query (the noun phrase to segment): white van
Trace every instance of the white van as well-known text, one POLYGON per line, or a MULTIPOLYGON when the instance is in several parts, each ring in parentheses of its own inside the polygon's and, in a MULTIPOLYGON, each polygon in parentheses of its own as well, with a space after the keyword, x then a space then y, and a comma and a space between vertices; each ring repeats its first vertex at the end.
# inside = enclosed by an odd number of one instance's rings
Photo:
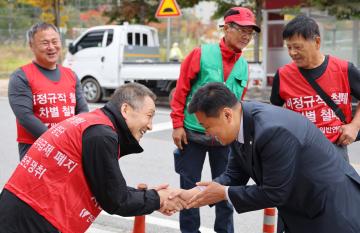
MULTIPOLYGON (((89 29, 69 45, 69 50, 64 60, 63 65, 74 70, 82 84, 85 96, 88 102, 98 102, 104 97, 110 96, 117 87, 127 82, 138 82, 147 86, 159 96, 171 96, 180 72, 180 63, 160 63, 160 57, 158 33, 155 28, 143 25, 130 25, 126 23, 123 25, 110 25, 93 27, 89 29)), ((263 80, 264 76, 260 64, 250 64, 250 87, 259 79, 263 80)))

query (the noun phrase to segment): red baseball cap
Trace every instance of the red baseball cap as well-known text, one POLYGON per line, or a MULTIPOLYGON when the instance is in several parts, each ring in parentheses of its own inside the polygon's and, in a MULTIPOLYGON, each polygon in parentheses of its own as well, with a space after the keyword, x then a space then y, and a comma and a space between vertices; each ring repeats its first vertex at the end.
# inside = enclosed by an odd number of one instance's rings
POLYGON ((251 26, 253 27, 255 31, 259 33, 261 31, 260 27, 257 26, 256 23, 255 17, 253 13, 250 9, 242 7, 234 7, 230 9, 238 12, 238 14, 230 15, 224 18, 225 24, 230 23, 235 23, 241 26, 251 26))

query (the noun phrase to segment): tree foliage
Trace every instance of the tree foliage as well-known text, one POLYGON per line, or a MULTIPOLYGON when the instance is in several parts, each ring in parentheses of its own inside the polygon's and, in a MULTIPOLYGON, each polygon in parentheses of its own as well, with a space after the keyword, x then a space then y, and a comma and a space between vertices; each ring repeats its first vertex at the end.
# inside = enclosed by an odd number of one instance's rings
MULTIPOLYGON (((182 8, 188 8, 192 7, 196 5, 201 1, 199 0, 177 0, 178 5, 182 8)), ((210 0, 204 0, 207 1, 212 1, 210 0)))
POLYGON ((8 0, 0 0, 0 8, 6 7, 8 3, 8 0))
POLYGON ((150 22, 159 22, 155 17, 156 12, 159 2, 154 0, 124 0, 120 2, 120 5, 117 4, 116 1, 112 3, 112 5, 110 9, 103 14, 110 18, 109 23, 115 22, 120 24, 126 21, 126 22, 135 23, 146 24, 150 22))
POLYGON ((327 10, 330 15, 336 16, 337 19, 360 19, 360 0, 307 0, 308 4, 317 8, 321 10, 327 10))
MULTIPOLYGON (((159 20, 155 17, 156 11, 161 1, 149 0, 124 0, 120 2, 120 5, 117 4, 117 1, 113 1, 111 5, 111 9, 105 12, 105 16, 109 17, 111 22, 123 23, 125 21, 133 23, 140 23, 159 22, 159 20)), ((176 1, 181 9, 193 7, 202 0, 178 0, 176 1)), ((218 2, 224 2, 223 0, 218 2)), ((210 0, 204 0, 207 1, 212 1, 210 0)))
POLYGON ((64 0, 17 0, 17 2, 30 5, 37 8, 41 9, 41 13, 40 18, 45 22, 51 23, 56 25, 57 26, 64 26, 69 18, 65 15, 62 15, 61 13, 63 9, 64 4, 64 0), (56 18, 59 17, 58 19, 56 18))

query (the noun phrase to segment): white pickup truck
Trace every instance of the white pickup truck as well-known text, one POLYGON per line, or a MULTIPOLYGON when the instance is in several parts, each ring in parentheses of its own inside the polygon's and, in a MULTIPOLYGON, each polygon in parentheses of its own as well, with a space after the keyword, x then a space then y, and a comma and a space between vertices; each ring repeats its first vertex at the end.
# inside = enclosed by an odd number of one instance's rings
MULTIPOLYGON (((122 25, 110 25, 93 27, 87 30, 70 44, 63 65, 74 70, 82 84, 85 96, 88 102, 96 102, 111 95, 116 88, 121 85, 128 82, 138 82, 144 84, 152 90, 159 96, 171 96, 180 72, 180 63, 160 63, 160 59, 159 42, 157 30, 152 27, 141 25, 130 25, 126 23, 122 25)), ((260 65, 256 63, 250 63, 250 88, 255 85, 261 87, 266 84, 264 81, 265 75, 260 65)))

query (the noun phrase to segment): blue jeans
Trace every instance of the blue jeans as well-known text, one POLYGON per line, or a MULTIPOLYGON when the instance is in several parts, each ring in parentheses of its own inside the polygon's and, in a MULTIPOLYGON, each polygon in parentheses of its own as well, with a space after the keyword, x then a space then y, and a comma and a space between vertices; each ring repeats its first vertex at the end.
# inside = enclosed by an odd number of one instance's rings
MULTIPOLYGON (((181 152, 178 148, 174 152, 175 170, 180 176, 180 187, 183 189, 190 189, 196 186, 195 183, 201 180, 201 175, 205 158, 207 151, 209 154, 209 161, 213 180, 225 171, 227 165, 230 148, 222 146, 207 146, 189 141, 181 152)), ((233 207, 226 201, 222 201, 215 205, 215 211, 216 215, 214 227, 215 232, 220 233, 234 233, 233 220, 233 207)), ((180 229, 182 233, 195 233, 199 232, 200 222, 200 216, 198 207, 193 209, 180 211, 180 229)))

